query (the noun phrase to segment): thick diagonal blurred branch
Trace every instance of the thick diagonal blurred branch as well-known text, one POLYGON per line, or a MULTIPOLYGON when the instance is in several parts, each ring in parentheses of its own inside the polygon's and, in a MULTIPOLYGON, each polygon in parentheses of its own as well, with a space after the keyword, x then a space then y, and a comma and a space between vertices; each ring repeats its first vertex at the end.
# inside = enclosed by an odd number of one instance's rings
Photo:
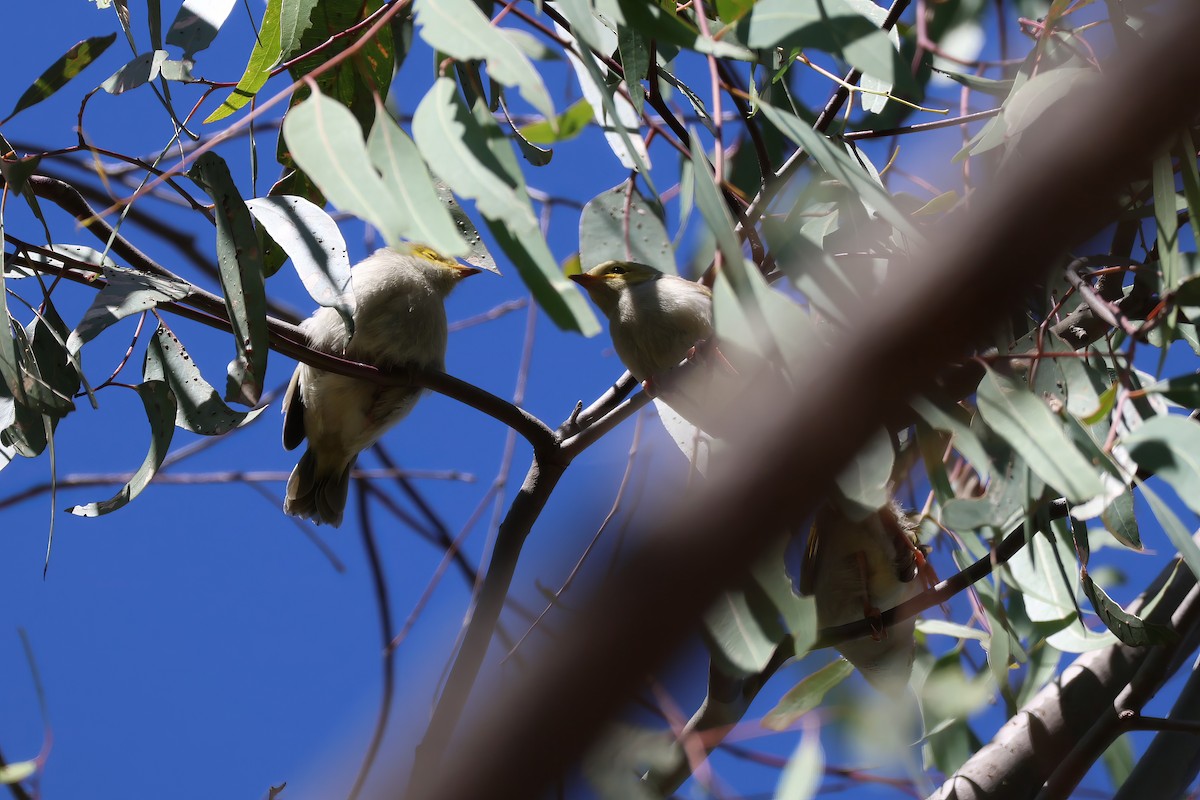
POLYGON ((1200 5, 1163 3, 1171 24, 1148 27, 1144 47, 1132 48, 1106 70, 1103 81, 1064 100, 1023 133, 1018 156, 1010 159, 993 184, 976 193, 969 213, 946 224, 908 264, 894 264, 880 292, 852 317, 863 322, 835 348, 814 355, 810 374, 818 376, 790 401, 739 410, 751 427, 734 444, 708 495, 644 530, 628 560, 575 616, 569 633, 527 671, 494 682, 491 705, 473 718, 455 749, 454 769, 443 771, 434 783, 415 787, 416 795, 433 798, 503 796, 532 797, 565 772, 651 671, 663 663, 690 632, 720 590, 736 582, 770 542, 773 534, 815 506, 837 473, 883 419, 895 412, 950 359, 959 356, 1023 299, 1032 285, 1060 260, 1066 248, 1083 240, 1115 215, 1117 193, 1139 173, 1175 130, 1192 119, 1200 105, 1200 95, 1178 89, 1200 85, 1200 55, 1191 39, 1200 22, 1200 5))

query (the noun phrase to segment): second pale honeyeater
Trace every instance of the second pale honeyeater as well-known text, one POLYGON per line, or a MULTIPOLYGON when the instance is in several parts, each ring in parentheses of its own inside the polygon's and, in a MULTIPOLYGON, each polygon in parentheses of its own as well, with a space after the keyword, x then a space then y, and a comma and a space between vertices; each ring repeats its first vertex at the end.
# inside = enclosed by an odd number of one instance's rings
MULTIPOLYGON (((414 246, 408 254, 381 248, 351 269, 351 281, 355 296, 354 335, 350 338, 337 311, 322 307, 301 325, 311 346, 319 351, 386 369, 405 366, 442 371, 449 331, 443 302, 460 280, 480 271, 443 256, 429 248, 414 246)), ((424 390, 411 386, 387 386, 326 371, 302 363, 297 366, 284 398, 283 444, 291 451, 307 438, 308 446, 288 479, 284 509, 288 514, 335 526, 341 525, 348 493, 350 473, 360 451, 374 444, 387 430, 410 412, 424 390)))
POLYGON ((862 520, 852 520, 837 507, 835 501, 829 501, 819 510, 810 529, 800 575, 800 592, 814 596, 818 625, 824 629, 865 619, 872 621, 872 634, 837 644, 837 649, 876 688, 892 697, 903 692, 908 683, 915 654, 915 617, 910 617, 884 629, 880 614, 923 592, 926 582, 918 579, 925 564, 924 555, 908 517, 894 504, 872 513, 862 520))
MULTIPOLYGON (((654 389, 680 414, 709 433, 720 435, 719 422, 737 418, 745 392, 773 395, 780 384, 759 380, 771 373, 727 343, 711 348, 714 335, 712 295, 708 288, 635 262, 607 261, 571 278, 583 287, 609 320, 611 340, 618 356, 636 379, 654 382, 654 389), (668 375, 680 362, 698 352, 712 349, 705 363, 668 375)), ((851 521, 829 501, 819 512, 810 533, 802 570, 801 591, 814 595, 819 626, 830 627, 865 619, 878 619, 880 613, 921 592, 924 583, 915 579, 919 552, 903 514, 890 505, 860 521, 851 521)), ((914 657, 914 620, 910 618, 884 630, 838 645, 838 650, 878 688, 892 695, 906 687, 914 657)))
POLYGON ((723 436, 728 412, 749 381, 734 367, 745 367, 746 362, 737 358, 732 366, 714 343, 712 292, 707 287, 635 262, 607 261, 570 278, 584 288, 609 321, 609 332, 617 355, 633 376, 668 403, 675 411, 710 434, 723 436), (673 369, 688 357, 704 363, 673 373, 673 369))

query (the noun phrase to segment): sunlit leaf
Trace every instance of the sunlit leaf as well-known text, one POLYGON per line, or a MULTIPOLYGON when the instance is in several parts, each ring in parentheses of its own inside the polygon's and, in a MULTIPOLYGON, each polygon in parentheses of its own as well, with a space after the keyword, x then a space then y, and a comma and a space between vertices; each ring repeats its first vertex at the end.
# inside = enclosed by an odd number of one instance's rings
POLYGON ((413 121, 413 137, 426 161, 458 195, 474 200, 477 208, 487 221, 494 238, 515 265, 539 304, 560 327, 589 336, 599 332, 600 327, 594 313, 575 285, 563 276, 545 241, 530 203, 519 168, 508 144, 491 121, 486 127, 479 116, 472 115, 457 97, 454 82, 446 77, 438 80, 418 105, 413 121))
POLYGON ((1185 417, 1172 415, 1154 416, 1123 438, 1123 443, 1137 465, 1167 482, 1193 511, 1200 513, 1200 423, 1185 417))
POLYGON ((204 121, 205 125, 227 117, 246 105, 265 84, 270 75, 271 69, 279 62, 282 52, 280 38, 280 17, 282 0, 268 0, 266 10, 245 70, 237 85, 215 110, 204 121))
POLYGON ((98 58, 116 40, 116 34, 112 33, 105 36, 91 37, 74 45, 52 65, 21 95, 13 109, 5 119, 0 120, 1 125, 21 111, 45 100, 98 58))
POLYGON ((376 120, 367 139, 367 153, 371 162, 381 175, 384 184, 398 203, 401 219, 397 219, 397 225, 410 240, 428 245, 446 256, 462 256, 468 254, 468 246, 445 204, 439 201, 438 192, 416 145, 377 101, 376 120))
POLYGON ((1083 502, 1099 494, 1104 490, 1095 469, 1083 456, 1064 432, 1061 422, 1040 398, 1008 377, 989 369, 980 384, 977 395, 980 414, 990 427, 1019 453, 1035 474, 1060 491, 1071 501, 1083 502))
POLYGON ((534 144, 549 145, 573 139, 585 130, 593 118, 593 110, 588 101, 580 98, 557 117, 555 124, 542 120, 520 127, 519 132, 526 140, 534 144))
POLYGON ((486 60, 489 75, 498 82, 508 87, 517 87, 526 101, 545 116, 548 121, 557 118, 553 103, 538 71, 521 50, 492 23, 471 0, 416 0, 414 6, 420 36, 435 49, 464 61, 486 60))
POLYGON ((350 263, 345 242, 335 221, 320 208, 303 198, 282 195, 248 200, 246 204, 255 218, 290 258, 309 294, 319 305, 336 309, 352 337, 354 330, 353 316, 356 304, 350 277, 350 263))
POLYGON ((772 730, 785 730, 789 728, 805 714, 820 706, 827 693, 853 674, 854 668, 845 658, 838 658, 807 676, 784 694, 777 704, 762 718, 762 726, 772 730))
POLYGON ((235 0, 185 0, 167 32, 166 43, 181 47, 185 58, 190 58, 196 53, 207 48, 213 41, 235 5, 235 0))

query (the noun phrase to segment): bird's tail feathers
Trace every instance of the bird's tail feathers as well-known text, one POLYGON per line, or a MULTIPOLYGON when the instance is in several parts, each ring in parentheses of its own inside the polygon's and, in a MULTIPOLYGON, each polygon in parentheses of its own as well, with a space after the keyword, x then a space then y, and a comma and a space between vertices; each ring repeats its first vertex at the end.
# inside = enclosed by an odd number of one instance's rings
POLYGON ((347 501, 350 472, 355 462, 355 457, 340 463, 319 462, 310 447, 305 452, 292 472, 287 483, 284 510, 287 514, 338 527, 341 523, 347 501))

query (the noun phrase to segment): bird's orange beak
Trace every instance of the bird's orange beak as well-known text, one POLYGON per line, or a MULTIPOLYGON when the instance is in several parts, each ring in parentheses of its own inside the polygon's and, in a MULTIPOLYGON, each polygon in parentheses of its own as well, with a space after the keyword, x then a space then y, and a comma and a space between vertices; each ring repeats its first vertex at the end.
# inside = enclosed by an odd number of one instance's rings
POLYGON ((458 263, 455 268, 457 272, 457 278, 460 280, 467 277, 480 273, 482 270, 478 268, 458 263))

